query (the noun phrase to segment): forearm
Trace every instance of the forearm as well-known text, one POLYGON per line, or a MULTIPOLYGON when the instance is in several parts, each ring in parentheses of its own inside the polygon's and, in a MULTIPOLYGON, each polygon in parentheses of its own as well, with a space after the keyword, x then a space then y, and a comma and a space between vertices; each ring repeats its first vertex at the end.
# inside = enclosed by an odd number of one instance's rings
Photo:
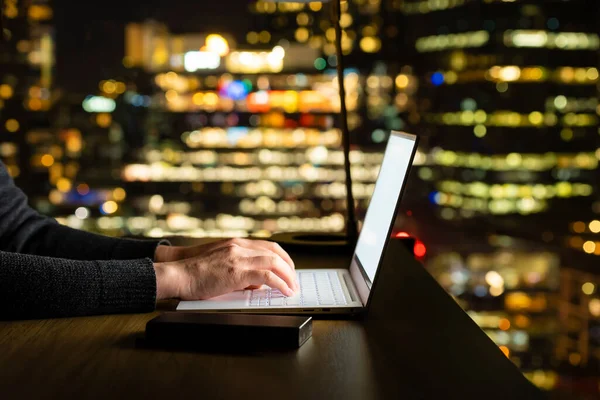
POLYGON ((167 241, 125 239, 108 237, 78 230, 57 224, 53 221, 47 221, 24 240, 18 252, 35 255, 76 260, 127 260, 145 258, 154 259, 159 244, 167 245, 167 241))
POLYGON ((0 252, 0 319, 19 319, 76 316, 99 314, 148 312, 154 310, 157 297, 157 278, 152 260, 146 259, 119 261, 79 261, 0 252))

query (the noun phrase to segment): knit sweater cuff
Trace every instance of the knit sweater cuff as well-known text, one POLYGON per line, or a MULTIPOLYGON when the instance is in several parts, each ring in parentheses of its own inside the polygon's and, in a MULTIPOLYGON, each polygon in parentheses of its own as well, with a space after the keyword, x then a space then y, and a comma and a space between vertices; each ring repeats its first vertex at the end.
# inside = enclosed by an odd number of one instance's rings
POLYGON ((148 258, 127 262, 119 261, 108 261, 96 262, 101 275, 102 289, 100 301, 100 312, 112 313, 129 312, 129 313, 154 311, 156 303, 156 276, 152 260, 148 258))
POLYGON ((120 239, 113 249, 111 258, 115 260, 127 260, 145 258, 154 259, 156 250, 159 245, 165 245, 170 246, 169 241, 163 239, 159 241, 153 240, 124 239, 120 239))

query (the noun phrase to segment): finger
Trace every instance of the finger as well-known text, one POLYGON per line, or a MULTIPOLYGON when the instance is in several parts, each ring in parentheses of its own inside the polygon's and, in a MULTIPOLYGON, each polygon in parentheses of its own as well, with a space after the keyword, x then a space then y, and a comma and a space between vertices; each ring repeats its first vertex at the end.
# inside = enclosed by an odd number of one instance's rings
POLYGON ((244 290, 253 290, 258 289, 261 287, 257 285, 251 285, 246 287, 245 286, 244 290))
POLYGON ((289 288, 295 291, 299 289, 296 279, 296 275, 294 271, 290 269, 286 262, 276 254, 268 252, 264 252, 263 254, 253 257, 251 261, 251 267, 260 270, 268 270, 276 274, 280 278, 285 281, 289 288))
POLYGON ((265 284, 273 289, 277 289, 283 294, 289 297, 291 297, 295 295, 294 291, 287 285, 285 281, 269 270, 247 269, 244 274, 244 285, 261 285, 265 284))
POLYGON ((242 239, 238 239, 241 246, 247 247, 268 250, 273 252, 280 256, 291 268, 295 270, 295 264, 292 259, 286 251, 278 244, 274 242, 260 240, 242 239))

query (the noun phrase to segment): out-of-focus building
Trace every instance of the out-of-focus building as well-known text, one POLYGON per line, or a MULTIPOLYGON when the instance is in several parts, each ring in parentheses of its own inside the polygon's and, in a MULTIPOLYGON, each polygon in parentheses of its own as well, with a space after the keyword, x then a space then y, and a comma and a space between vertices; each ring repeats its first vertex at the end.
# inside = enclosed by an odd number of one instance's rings
POLYGON ((593 213, 592 204, 597 197, 598 153, 598 52, 600 41, 597 30, 597 7, 586 1, 573 0, 558 2, 451 1, 394 1, 398 12, 405 14, 406 32, 418 54, 413 63, 420 81, 417 100, 426 157, 425 164, 419 170, 419 176, 430 185, 430 201, 436 205, 440 216, 447 220, 471 218, 548 241, 557 240, 567 233, 567 224, 575 218, 589 219, 593 213), (522 223, 510 225, 516 216, 522 223))
POLYGON ((598 274, 583 271, 571 268, 563 268, 561 274, 560 295, 558 309, 558 316, 559 336, 557 340, 555 355, 557 360, 573 366, 597 370, 600 365, 600 303, 598 274))
MULTIPOLYGON (((165 26, 155 22, 129 25, 126 30, 126 53, 122 63, 136 73, 133 79, 108 79, 99 83, 99 92, 84 97, 82 110, 109 132, 104 141, 84 146, 88 152, 81 163, 101 163, 107 167, 102 169, 84 168, 77 180, 85 183, 84 189, 113 180, 113 192, 97 204, 82 209, 80 203, 71 203, 71 211, 85 218, 65 214, 59 220, 70 225, 111 234, 211 236, 245 236, 249 234, 268 236, 271 232, 291 230, 342 231, 344 227, 345 188, 340 133, 336 123, 340 105, 335 71, 315 64, 321 57, 319 51, 304 45, 285 42, 270 46, 238 45, 226 35, 214 34, 171 35, 165 26), (89 150, 106 149, 113 135, 118 145, 105 155, 89 154, 89 150), (124 147, 128 156, 119 166, 124 147)), ((372 192, 382 156, 381 151, 351 150, 355 196, 361 206, 367 202, 372 192)), ((354 117, 349 119, 352 128, 362 123, 357 111, 365 104, 363 86, 367 80, 354 69, 348 69, 345 76, 346 86, 351 94, 347 104, 354 117)), ((375 138, 378 143, 384 142, 385 134, 375 138)), ((70 200, 63 196, 65 211, 70 200)), ((96 137, 86 133, 86 139, 96 137)))
MULTIPOLYGON (((390 130, 401 130, 407 127, 407 118, 414 106, 410 95, 417 89, 417 81, 412 75, 412 68, 406 63, 411 62, 412 48, 407 46, 401 33, 401 14, 393 13, 390 6, 379 0, 367 1, 342 1, 340 24, 342 28, 341 43, 345 66, 357 71, 360 76, 365 93, 364 104, 349 117, 356 122, 351 133, 352 143, 380 149, 390 130)), ((320 57, 314 60, 315 68, 319 70, 334 69, 338 66, 334 42, 335 37, 332 4, 316 2, 304 3, 276 3, 260 0, 251 3, 250 10, 255 18, 255 30, 248 32, 245 40, 250 44, 295 43, 318 51, 320 57)), ((355 100, 358 94, 349 91, 348 96, 355 100)))
POLYGON ((489 252, 468 252, 458 246, 454 251, 438 253, 429 259, 427 266, 438 282, 450 292, 474 320, 515 364, 528 373, 528 377, 538 386, 550 390, 558 383, 552 355, 559 328, 556 321, 558 303, 560 259, 557 255, 542 251, 527 252, 507 249, 489 252))
POLYGON ((29 194, 47 194, 49 188, 47 184, 48 176, 56 176, 55 162, 61 158, 63 151, 56 137, 50 130, 50 123, 48 115, 53 99, 53 86, 54 44, 52 24, 53 10, 50 1, 42 0, 32 1, 8 0, 2 3, 2 28, 0 44, 0 156, 7 166, 9 172, 29 194))

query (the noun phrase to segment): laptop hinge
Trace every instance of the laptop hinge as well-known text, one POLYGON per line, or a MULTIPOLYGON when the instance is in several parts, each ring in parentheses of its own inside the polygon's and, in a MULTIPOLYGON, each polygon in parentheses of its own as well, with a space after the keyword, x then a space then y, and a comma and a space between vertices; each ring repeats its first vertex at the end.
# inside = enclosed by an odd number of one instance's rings
POLYGON ((343 274, 343 278, 346 284, 346 286, 352 302, 356 302, 356 296, 354 292, 354 287, 352 279, 349 278, 349 274, 343 274))

